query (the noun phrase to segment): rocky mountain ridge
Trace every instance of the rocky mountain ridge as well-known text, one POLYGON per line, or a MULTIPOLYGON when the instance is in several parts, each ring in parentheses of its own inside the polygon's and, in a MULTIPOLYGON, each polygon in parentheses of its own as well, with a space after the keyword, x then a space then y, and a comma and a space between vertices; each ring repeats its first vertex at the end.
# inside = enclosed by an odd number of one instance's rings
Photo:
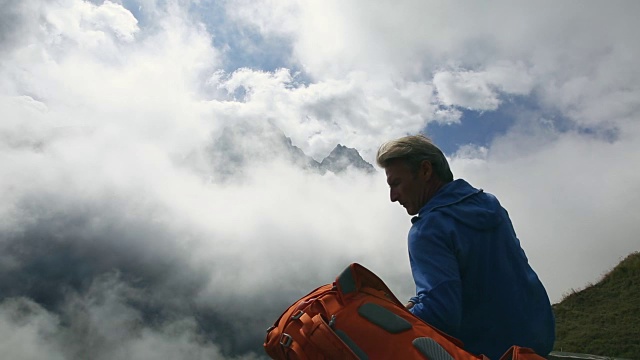
POLYGON ((280 159, 305 170, 315 172, 322 175, 328 172, 340 174, 350 169, 367 173, 372 173, 376 171, 373 165, 364 160, 356 149, 339 144, 320 162, 305 154, 303 150, 293 144, 291 138, 287 137, 284 132, 275 126, 267 125, 261 125, 258 129, 254 124, 241 123, 225 127, 218 136, 213 139, 211 144, 206 151, 209 161, 214 165, 216 175, 224 179, 246 170, 246 167, 255 162, 263 162, 280 159))

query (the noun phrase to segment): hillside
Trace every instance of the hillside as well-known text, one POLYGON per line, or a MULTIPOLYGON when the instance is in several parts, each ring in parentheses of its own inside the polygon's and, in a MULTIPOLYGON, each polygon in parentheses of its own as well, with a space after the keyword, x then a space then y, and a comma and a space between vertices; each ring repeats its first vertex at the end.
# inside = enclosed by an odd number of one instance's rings
POLYGON ((626 258, 596 284, 568 295, 559 303, 554 305, 557 337, 554 349, 556 351, 584 353, 618 358, 635 359, 640 359, 640 252, 634 252, 626 258))

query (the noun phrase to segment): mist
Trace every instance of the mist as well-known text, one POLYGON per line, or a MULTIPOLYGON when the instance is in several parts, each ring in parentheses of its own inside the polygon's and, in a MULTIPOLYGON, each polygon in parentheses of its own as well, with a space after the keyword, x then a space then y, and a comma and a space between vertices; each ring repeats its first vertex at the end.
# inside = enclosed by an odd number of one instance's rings
POLYGON ((632 206, 639 200, 640 176, 633 165, 639 162, 639 73, 634 66, 640 47, 633 41, 638 25, 630 17, 638 7, 633 1, 608 5, 567 2, 551 14, 543 4, 522 9, 500 1, 462 11, 459 5, 407 1, 403 8, 383 2, 375 8, 359 2, 224 2, 31 0, 19 2, 0 1, 0 335, 0 351, 11 359, 261 359, 265 331, 291 303, 318 286, 331 282, 350 263, 359 262, 379 275, 401 300, 414 294, 405 241, 411 220, 400 206, 390 202, 383 171, 318 172, 308 166, 310 160, 320 162, 339 144, 354 148, 372 165, 379 144, 394 137, 428 131, 430 125, 458 126, 465 112, 491 112, 511 105, 514 125, 485 145, 461 143, 449 157, 454 174, 497 196, 510 214, 523 247, 554 303, 567 293, 596 281, 630 252, 639 250, 640 219, 632 206), (442 23, 446 17, 459 26, 442 23))

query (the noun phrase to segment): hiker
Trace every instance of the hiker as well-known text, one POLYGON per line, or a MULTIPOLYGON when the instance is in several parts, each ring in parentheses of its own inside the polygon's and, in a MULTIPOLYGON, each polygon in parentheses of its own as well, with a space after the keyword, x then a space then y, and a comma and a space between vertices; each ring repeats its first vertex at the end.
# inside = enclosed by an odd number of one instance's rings
POLYGON ((555 322, 548 296, 539 278, 530 266, 513 228, 507 212, 494 196, 472 186, 463 179, 454 180, 446 158, 440 149, 423 135, 401 137, 383 144, 378 151, 376 163, 385 170, 390 191, 390 201, 400 203, 413 218, 408 237, 409 260, 417 292, 406 306, 411 312, 433 326, 461 340, 467 351, 497 359, 512 345, 533 348, 540 356, 546 356, 552 349, 555 338, 555 322))

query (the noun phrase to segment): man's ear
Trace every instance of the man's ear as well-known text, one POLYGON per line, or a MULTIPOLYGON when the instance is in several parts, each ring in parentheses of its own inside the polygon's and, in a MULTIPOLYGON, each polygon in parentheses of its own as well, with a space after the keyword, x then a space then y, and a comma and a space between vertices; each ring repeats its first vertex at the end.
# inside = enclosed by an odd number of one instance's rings
POLYGON ((423 160, 420 167, 419 173, 422 178, 426 181, 430 180, 433 174, 433 168, 431 163, 427 160, 423 160))

